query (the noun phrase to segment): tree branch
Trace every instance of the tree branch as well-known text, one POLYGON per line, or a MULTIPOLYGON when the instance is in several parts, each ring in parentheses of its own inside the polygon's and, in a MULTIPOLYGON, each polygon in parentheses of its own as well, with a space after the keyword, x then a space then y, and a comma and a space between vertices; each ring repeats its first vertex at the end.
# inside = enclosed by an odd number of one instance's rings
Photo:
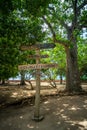
POLYGON ((83 28, 87 28, 87 25, 82 24, 78 26, 78 29, 81 30, 83 28))
POLYGON ((82 9, 86 4, 87 6, 87 0, 84 0, 82 4, 78 7, 78 10, 79 12, 81 8, 82 9))
POLYGON ((43 19, 48 26, 51 31, 52 35, 53 35, 53 39, 55 43, 58 43, 64 46, 64 47, 68 47, 68 43, 67 45, 68 41, 57 39, 56 40, 56 35, 55 31, 54 31, 52 26, 44 16, 42 16, 43 19))
POLYGON ((77 8, 77 0, 72 0, 73 8, 74 18, 73 16, 72 23, 72 29, 76 29, 75 28, 77 25, 77 19, 78 15, 77 8))
POLYGON ((78 15, 80 15, 80 11, 86 4, 87 6, 87 0, 84 0, 82 4, 77 8, 78 15))
POLYGON ((81 11, 81 10, 87 3, 87 1, 85 0, 83 2, 81 5, 77 6, 78 5, 78 1, 76 0, 72 0, 73 7, 74 17, 72 21, 72 29, 79 28, 77 29, 81 29, 86 26, 83 24, 81 26, 80 22, 77 21, 79 20, 77 20, 80 15, 81 11))
MULTIPOLYGON (((67 24, 63 21, 64 20, 59 17, 58 16, 58 15, 55 16, 54 14, 55 18, 56 16, 59 21, 61 25, 63 25, 67 30, 69 28, 67 24)), ((54 12, 56 15, 55 9, 52 7, 47 7, 54 12)), ((50 13, 53 15, 51 12, 50 13)))
POLYGON ((54 31, 52 26, 44 16, 42 16, 43 19, 50 29, 53 36, 54 41, 55 43, 56 36, 55 31, 54 31))

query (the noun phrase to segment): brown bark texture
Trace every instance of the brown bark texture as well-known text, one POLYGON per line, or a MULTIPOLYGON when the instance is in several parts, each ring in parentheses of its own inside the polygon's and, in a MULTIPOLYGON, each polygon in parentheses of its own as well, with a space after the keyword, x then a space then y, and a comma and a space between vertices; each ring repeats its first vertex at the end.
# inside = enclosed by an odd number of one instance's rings
POLYGON ((72 37, 72 32, 68 32, 68 38, 70 42, 70 46, 69 46, 65 49, 66 51, 66 62, 67 66, 66 71, 66 90, 72 92, 77 92, 82 91, 81 85, 79 84, 81 84, 80 80, 80 76, 78 67, 78 63, 77 50, 76 38, 73 36, 72 37))

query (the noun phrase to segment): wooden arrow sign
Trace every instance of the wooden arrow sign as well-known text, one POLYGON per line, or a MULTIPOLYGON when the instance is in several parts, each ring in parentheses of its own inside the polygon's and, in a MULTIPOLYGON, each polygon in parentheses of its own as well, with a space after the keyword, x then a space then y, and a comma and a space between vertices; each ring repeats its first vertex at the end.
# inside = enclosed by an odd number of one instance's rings
POLYGON ((33 59, 40 58, 48 58, 50 56, 46 55, 29 55, 28 57, 32 59, 33 57, 33 59))
POLYGON ((55 47, 56 45, 53 43, 45 43, 43 44, 39 43, 41 44, 36 44, 31 46, 27 45, 21 46, 21 50, 24 50, 22 51, 27 50, 42 49, 50 49, 55 47))
POLYGON ((19 70, 23 70, 36 69, 42 69, 53 68, 58 67, 58 64, 54 64, 50 63, 52 64, 33 64, 23 65, 19 65, 18 68, 19 70))

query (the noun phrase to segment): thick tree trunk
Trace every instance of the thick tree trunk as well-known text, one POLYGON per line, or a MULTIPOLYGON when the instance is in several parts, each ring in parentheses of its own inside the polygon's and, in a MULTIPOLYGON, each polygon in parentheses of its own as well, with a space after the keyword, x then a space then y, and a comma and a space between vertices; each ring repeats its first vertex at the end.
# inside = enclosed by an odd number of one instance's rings
POLYGON ((67 64, 66 73, 66 90, 69 92, 78 92, 82 91, 80 80, 80 76, 78 68, 78 64, 77 51, 77 37, 78 36, 74 35, 74 31, 76 30, 73 29, 73 25, 72 27, 68 29, 68 37, 67 37, 70 42, 70 45, 69 46, 65 48, 66 52, 66 60, 67 64))
POLYGON ((2 83, 0 84, 5 85, 5 81, 6 80, 2 79, 2 83))
POLYGON ((80 77, 78 69, 77 56, 77 46, 75 43, 74 46, 71 47, 66 49, 66 53, 67 63, 66 78, 66 90, 69 92, 78 92, 82 90, 81 86, 80 85, 80 77))
POLYGON ((63 82, 62 75, 60 75, 60 84, 64 83, 63 82))
POLYGON ((25 85, 25 72, 23 71, 21 71, 21 80, 20 85, 25 85))

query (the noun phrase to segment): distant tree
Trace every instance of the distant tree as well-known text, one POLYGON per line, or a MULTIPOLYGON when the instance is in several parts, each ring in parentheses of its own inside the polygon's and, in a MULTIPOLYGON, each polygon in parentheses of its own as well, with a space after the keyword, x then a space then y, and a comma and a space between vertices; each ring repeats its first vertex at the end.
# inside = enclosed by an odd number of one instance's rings
POLYGON ((57 0, 51 1, 53 0, 48 1, 34 0, 32 1, 28 0, 27 2, 29 8, 29 5, 31 6, 29 9, 29 12, 31 9, 31 13, 33 16, 35 12, 35 16, 42 16, 43 21, 44 19, 45 24, 47 24, 48 28, 46 26, 46 32, 49 28, 50 32, 48 36, 48 37, 52 37, 53 35, 53 42, 57 43, 61 45, 65 48, 66 56, 66 77, 66 91, 71 92, 77 92, 82 90, 80 83, 80 77, 78 67, 77 47, 77 38, 80 34, 83 28, 87 28, 87 18, 86 20, 87 12, 86 8, 87 4, 87 1, 85 0, 65 0, 59 1, 61 0, 57 0), (34 8, 34 12, 33 10, 34 8))
POLYGON ((57 44, 55 48, 54 49, 50 49, 46 51, 47 50, 43 51, 42 50, 42 54, 48 54, 49 57, 41 60, 41 62, 46 63, 52 63, 56 64, 54 63, 58 64, 58 67, 56 67, 52 69, 44 71, 45 74, 49 75, 49 78, 52 79, 56 80, 58 77, 59 75, 60 79, 60 84, 62 84, 63 78, 64 75, 66 78, 66 56, 64 50, 65 49, 61 46, 57 44))
POLYGON ((86 39, 82 40, 84 39, 79 39, 78 48, 78 61, 80 73, 80 77, 82 81, 87 81, 87 43, 86 39))
POLYGON ((66 72, 66 91, 71 92, 77 91, 77 92, 82 90, 80 83, 80 77, 78 67, 77 46, 77 38, 80 34, 80 31, 85 27, 86 29, 87 25, 87 21, 86 16, 87 12, 86 8, 87 2, 86 0, 79 1, 81 0, 70 0, 72 1, 66 0, 62 1, 56 0, 54 0, 49 6, 47 9, 47 13, 42 17, 45 22, 50 30, 53 37, 53 41, 61 45, 65 48, 66 56, 67 67, 66 72))

